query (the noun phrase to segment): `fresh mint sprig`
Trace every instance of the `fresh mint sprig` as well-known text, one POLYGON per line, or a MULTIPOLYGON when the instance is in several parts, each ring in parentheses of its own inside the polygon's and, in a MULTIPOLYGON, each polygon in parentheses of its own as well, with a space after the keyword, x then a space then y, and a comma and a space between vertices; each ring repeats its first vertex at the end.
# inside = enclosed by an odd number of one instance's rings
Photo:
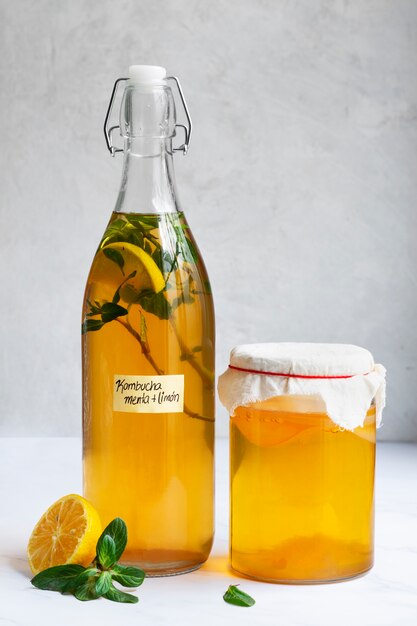
POLYGON ((127 530, 125 522, 119 518, 115 518, 104 530, 97 543, 96 550, 96 557, 92 565, 87 568, 76 564, 61 565, 49 568, 36 575, 31 581, 34 586, 40 589, 72 594, 80 601, 94 600, 103 597, 115 602, 128 603, 135 603, 139 601, 137 596, 121 591, 113 585, 113 580, 125 587, 138 587, 144 582, 145 572, 133 566, 123 566, 118 563, 125 549, 127 542, 127 530))

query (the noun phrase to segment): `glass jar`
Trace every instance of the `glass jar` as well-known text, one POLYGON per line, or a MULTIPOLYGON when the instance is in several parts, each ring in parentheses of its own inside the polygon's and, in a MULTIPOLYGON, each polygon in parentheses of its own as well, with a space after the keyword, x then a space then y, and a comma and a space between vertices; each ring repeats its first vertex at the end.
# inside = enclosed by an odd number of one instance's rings
POLYGON ((230 421, 230 503, 231 511, 230 534, 230 556, 232 568, 237 572, 262 580, 291 583, 326 582, 350 578, 368 571, 373 566, 374 475, 376 426, 374 405, 369 409, 363 426, 350 431, 335 424, 326 413, 322 400, 316 397, 276 397, 236 409, 230 421))
POLYGON ((239 346, 232 351, 229 369, 219 378, 219 394, 230 415, 230 558, 232 570, 259 580, 284 583, 320 583, 348 579, 364 573, 373 566, 375 441, 385 399, 385 368, 374 364, 372 355, 361 347, 335 344, 256 344, 239 346))

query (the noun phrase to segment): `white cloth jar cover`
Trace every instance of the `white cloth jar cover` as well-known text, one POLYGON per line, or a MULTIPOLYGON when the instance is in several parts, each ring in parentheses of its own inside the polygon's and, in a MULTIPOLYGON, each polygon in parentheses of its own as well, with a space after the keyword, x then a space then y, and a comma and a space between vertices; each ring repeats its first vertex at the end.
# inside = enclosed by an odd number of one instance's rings
POLYGON ((229 368, 219 377, 218 388, 220 400, 232 416, 237 406, 244 406, 279 396, 319 396, 324 403, 328 415, 337 425, 350 430, 363 425, 367 412, 374 400, 376 407, 376 422, 378 427, 381 423, 382 411, 385 405, 385 367, 375 363, 372 355, 368 350, 354 345, 342 344, 296 343, 264 343, 239 345, 231 351, 229 368))

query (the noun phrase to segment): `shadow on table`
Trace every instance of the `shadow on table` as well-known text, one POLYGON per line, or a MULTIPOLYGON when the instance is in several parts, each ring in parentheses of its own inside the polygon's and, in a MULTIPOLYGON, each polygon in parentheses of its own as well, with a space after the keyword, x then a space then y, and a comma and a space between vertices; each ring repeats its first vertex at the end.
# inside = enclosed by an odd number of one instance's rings
POLYGON ((8 560, 11 568, 15 571, 19 573, 26 578, 30 580, 33 576, 28 563, 26 556, 19 556, 21 557, 15 556, 17 557, 9 557, 8 560))
POLYGON ((213 573, 222 574, 239 578, 239 576, 233 572, 234 571, 230 568, 228 555, 214 555, 209 557, 205 564, 201 567, 201 571, 211 572, 213 573))

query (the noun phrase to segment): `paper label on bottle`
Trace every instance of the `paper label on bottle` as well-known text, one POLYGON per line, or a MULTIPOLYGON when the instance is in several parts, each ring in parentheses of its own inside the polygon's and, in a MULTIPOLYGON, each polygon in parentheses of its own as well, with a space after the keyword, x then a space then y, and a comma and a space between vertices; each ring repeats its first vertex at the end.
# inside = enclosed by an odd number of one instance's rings
POLYGON ((184 375, 166 375, 144 376, 114 375, 113 402, 113 411, 137 413, 172 413, 183 412, 184 406, 184 375))

